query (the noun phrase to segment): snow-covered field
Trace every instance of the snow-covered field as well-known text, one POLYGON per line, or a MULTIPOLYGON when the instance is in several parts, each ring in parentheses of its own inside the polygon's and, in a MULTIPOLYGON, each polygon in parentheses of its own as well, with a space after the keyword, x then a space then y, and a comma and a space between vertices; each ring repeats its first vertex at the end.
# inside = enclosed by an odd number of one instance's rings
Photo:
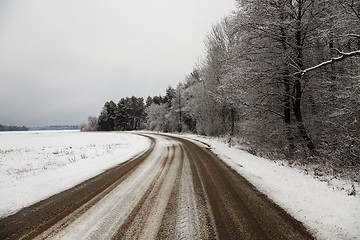
MULTIPOLYGON (((73 186, 100 173, 109 168, 127 160, 145 150, 150 146, 150 142, 147 138, 132 134, 122 133, 84 133, 76 131, 51 131, 47 132, 22 132, 0 133, 0 217, 4 217, 22 208, 73 186)), ((318 239, 360 239, 360 203, 359 188, 357 184, 357 196, 349 196, 347 190, 351 188, 351 183, 339 180, 326 182, 319 181, 308 175, 299 169, 288 167, 279 161, 277 162, 257 157, 235 147, 230 148, 222 140, 192 135, 181 135, 189 138, 199 140, 210 145, 212 150, 229 165, 245 177, 255 186, 297 219, 304 223, 318 239)))
POLYGON ((266 159, 254 156, 245 151, 233 147, 229 148, 227 144, 218 139, 192 135, 184 135, 189 138, 198 140, 210 145, 213 152, 215 153, 230 166, 247 179, 256 187, 298 220, 304 223, 318 239, 351 240, 360 239, 360 199, 359 192, 357 196, 349 196, 348 192, 351 187, 351 183, 344 181, 338 180, 334 183, 320 181, 306 174, 301 170, 285 166, 280 161, 276 162, 266 159))
POLYGON ((31 132, 0 132, 0 217, 6 216, 34 203, 74 186, 110 168, 131 158, 147 149, 150 145, 150 141, 148 138, 132 134, 122 133, 111 133, 68 131, 43 131, 31 132))

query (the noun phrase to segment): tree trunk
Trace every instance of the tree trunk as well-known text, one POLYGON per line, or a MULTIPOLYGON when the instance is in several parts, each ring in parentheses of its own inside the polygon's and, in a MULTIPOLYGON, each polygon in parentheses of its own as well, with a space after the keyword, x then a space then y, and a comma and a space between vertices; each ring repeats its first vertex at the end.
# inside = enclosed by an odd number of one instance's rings
POLYGON ((299 77, 295 80, 294 85, 293 93, 295 97, 293 101, 293 110, 295 117, 296 121, 296 125, 299 131, 300 135, 303 139, 307 145, 308 149, 312 150, 314 149, 314 145, 309 135, 308 135, 303 121, 301 107, 301 103, 302 95, 300 77, 299 77))
POLYGON ((232 131, 234 134, 235 126, 235 112, 234 108, 231 107, 230 114, 230 118, 232 131))
POLYGON ((291 101, 290 94, 290 84, 289 71, 287 70, 285 71, 284 82, 284 116, 284 120, 286 124, 290 124, 291 118, 291 110, 290 106, 291 101))
MULTIPOLYGON (((286 63, 283 79, 284 85, 284 100, 283 98, 284 104, 284 120, 286 124, 290 124, 291 118, 291 111, 290 104, 291 106, 290 89, 290 71, 287 69, 288 67, 286 63)), ((281 43, 284 50, 286 52, 288 47, 287 46, 287 38, 286 29, 283 27, 280 28, 281 32, 281 43)), ((286 21, 284 15, 285 11, 284 7, 283 7, 280 13, 280 17, 282 21, 286 21)))
MULTIPOLYGON (((284 107, 283 111, 284 111, 285 133, 289 148, 288 153, 290 157, 293 153, 295 148, 294 143, 294 138, 291 129, 291 97, 290 86, 290 72, 288 68, 287 64, 283 67, 285 67, 283 78, 284 88, 284 94, 283 99, 284 107)), ((281 40, 282 46, 285 52, 288 50, 287 43, 287 33, 285 28, 281 26, 281 40)), ((285 11, 284 7, 283 7, 280 14, 281 21, 285 21, 285 19, 284 15, 285 11)))
MULTIPOLYGON (((293 106, 293 111, 295 116, 296 124, 299 131, 300 136, 305 142, 308 149, 312 150, 314 149, 314 145, 311 139, 306 130, 303 120, 302 116, 301 103, 302 98, 301 75, 300 75, 295 78, 293 89, 293 95, 294 99, 292 100, 293 106)), ((304 69, 303 43, 303 34, 302 21, 303 13, 302 15, 304 5, 304 1, 299 1, 298 4, 297 27, 295 38, 296 42, 297 59, 296 63, 300 69, 304 69)))
POLYGON ((294 138, 291 128, 292 130, 291 119, 291 103, 290 80, 289 71, 287 70, 285 71, 284 82, 284 112, 285 132, 288 143, 289 149, 289 154, 292 155, 294 151, 295 147, 294 142, 294 138))
POLYGON ((179 103, 178 101, 179 107, 179 116, 178 131, 181 132, 182 132, 182 113, 181 98, 181 94, 179 89, 179 103))

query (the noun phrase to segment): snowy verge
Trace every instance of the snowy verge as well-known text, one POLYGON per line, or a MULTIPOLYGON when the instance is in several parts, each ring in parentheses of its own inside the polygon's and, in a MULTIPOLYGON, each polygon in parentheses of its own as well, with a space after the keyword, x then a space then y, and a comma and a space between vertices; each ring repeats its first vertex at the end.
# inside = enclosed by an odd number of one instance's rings
MULTIPOLYGON (((234 147, 230 148, 218 139, 194 135, 179 135, 181 136, 196 140, 209 145, 212 151, 216 154, 226 163, 249 181, 259 190, 283 208, 290 214, 300 221, 319 239, 347 239, 351 240, 360 239, 360 198, 348 195, 345 191, 335 189, 324 182, 317 180, 298 169, 281 165, 281 163, 254 156, 247 152, 234 147)), ((341 183, 345 186, 349 184, 344 181, 341 183)))
POLYGON ((149 148, 151 143, 148 138, 133 134, 113 132, 90 132, 68 131, 31 131, 29 132, 4 132, 0 133, 0 217, 4 217, 12 214, 25 207, 72 187, 117 165, 128 160, 149 148))

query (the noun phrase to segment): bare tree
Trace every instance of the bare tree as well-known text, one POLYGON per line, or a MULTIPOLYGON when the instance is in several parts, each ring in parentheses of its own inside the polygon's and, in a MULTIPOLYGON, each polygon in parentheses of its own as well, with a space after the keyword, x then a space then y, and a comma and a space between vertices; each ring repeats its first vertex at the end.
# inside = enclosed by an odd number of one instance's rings
POLYGON ((93 117, 89 116, 88 118, 88 122, 86 125, 85 123, 80 125, 80 131, 97 131, 98 129, 98 119, 97 117, 93 117))
MULTIPOLYGON (((347 40, 353 38, 357 43, 356 49, 347 52, 334 47, 333 40, 330 40, 329 48, 337 54, 330 59, 322 62, 313 66, 304 69, 300 66, 296 64, 292 66, 298 71, 295 74, 296 76, 301 77, 307 73, 337 62, 339 62, 351 57, 360 56, 360 28, 359 30, 360 22, 360 1, 350 0, 347 1, 343 1, 340 3, 334 2, 331 4, 338 5, 342 5, 342 10, 340 7, 340 14, 339 12, 339 8, 335 9, 338 11, 328 12, 332 15, 335 15, 335 17, 340 19, 340 21, 337 21, 337 25, 341 27, 342 33, 337 34, 333 32, 331 38, 338 39, 345 39, 347 40), (350 29, 350 32, 343 32, 345 30, 350 29), (357 19, 358 27, 354 23, 357 19), (355 26, 355 28, 349 28, 349 26, 355 26), (356 30, 358 32, 352 32, 356 30)), ((334 9, 333 7, 330 9, 334 9)))

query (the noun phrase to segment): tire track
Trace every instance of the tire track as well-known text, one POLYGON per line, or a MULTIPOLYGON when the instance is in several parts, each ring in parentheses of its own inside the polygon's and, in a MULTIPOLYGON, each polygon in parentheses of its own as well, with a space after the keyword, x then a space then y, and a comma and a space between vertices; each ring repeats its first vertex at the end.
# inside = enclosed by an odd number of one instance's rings
MULTIPOLYGON (((202 182, 204 193, 209 208, 209 214, 213 219, 216 238, 223 239, 313 239, 312 235, 308 233, 306 229, 303 225, 288 214, 281 208, 260 192, 244 178, 228 166, 217 157, 209 151, 203 148, 199 148, 195 143, 179 138, 175 138, 184 144, 189 152, 190 157, 192 163, 193 173, 198 174, 198 180, 196 175, 193 183, 202 182)), ((203 194, 199 190, 198 194, 203 194)))
POLYGON ((302 224, 293 218, 264 195, 259 192, 244 178, 234 171, 208 150, 191 141, 176 137, 165 136, 157 134, 142 134, 151 138, 154 143, 151 149, 141 156, 126 163, 80 185, 68 192, 53 197, 38 205, 32 206, 23 219, 21 214, 0 223, 6 228, 0 230, 0 239, 37 239, 175 239, 313 239, 302 224), (28 229, 23 230, 15 225, 27 222, 28 229), (35 220, 30 219, 33 215, 38 216, 35 220), (55 202, 57 198, 66 200, 55 202))
POLYGON ((109 192, 135 170, 152 152, 155 146, 155 139, 150 137, 152 143, 150 148, 144 153, 114 168, 108 170, 103 173, 84 182, 70 189, 23 209, 17 213, 2 219, 0 219, 0 239, 31 239, 48 229, 60 221, 66 218, 69 222, 73 221, 67 217, 74 212, 80 214, 88 209, 98 201, 101 199, 101 196, 109 192), (83 209, 77 212, 81 208, 83 209))
POLYGON ((68 226, 55 235, 47 236, 39 236, 39 239, 45 238, 50 239, 109 239, 115 234, 117 230, 126 220, 133 210, 141 200, 143 195, 151 188, 153 183, 163 170, 164 163, 164 159, 163 155, 168 156, 169 154, 169 149, 160 144, 157 143, 154 148, 153 152, 123 181, 115 188, 87 211, 68 226))
MULTIPOLYGON (((151 212, 157 203, 156 201, 160 194, 162 188, 164 184, 164 180, 169 173, 171 165, 174 159, 175 146, 171 147, 168 147, 168 154, 163 160, 161 164, 162 169, 161 170, 152 183, 153 187, 147 191, 147 193, 143 195, 142 201, 140 201, 133 211, 126 220, 125 222, 119 229, 113 239, 141 239, 142 232, 146 229, 146 226, 151 216, 151 212)), ((164 200, 166 201, 166 195, 164 200)))
POLYGON ((162 173, 155 179, 154 187, 144 199, 143 201, 138 204, 132 216, 128 218, 126 222, 119 230, 114 238, 115 239, 156 239, 163 222, 164 216, 166 213, 169 205, 173 204, 171 196, 176 185, 180 167, 182 158, 179 154, 179 144, 174 144, 171 149, 170 153, 170 157, 165 158, 162 173))
POLYGON ((190 166, 189 158, 186 154, 182 168, 180 180, 179 200, 178 201, 179 203, 177 211, 176 226, 176 234, 175 232, 176 239, 204 239, 208 238, 202 229, 203 229, 200 218, 201 213, 200 213, 198 203, 196 199, 190 166))

